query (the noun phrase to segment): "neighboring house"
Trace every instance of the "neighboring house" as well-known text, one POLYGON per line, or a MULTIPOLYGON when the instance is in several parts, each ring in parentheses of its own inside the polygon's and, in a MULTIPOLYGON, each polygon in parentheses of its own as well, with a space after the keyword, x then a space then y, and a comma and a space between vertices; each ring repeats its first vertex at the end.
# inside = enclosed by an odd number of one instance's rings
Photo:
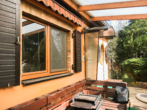
POLYGON ((98 28, 99 27, 106 26, 106 24, 102 22, 91 22, 88 14, 82 12, 75 11, 76 5, 70 1, 67 2, 63 1, 57 2, 50 0, 1 0, 0 3, 0 61, 1 59, 0 66, 0 110, 6 109, 13 106, 48 93, 58 89, 86 78, 104 80, 108 79, 108 65, 105 59, 105 52, 107 45, 107 38, 101 38, 98 44, 98 32, 89 35, 91 37, 87 37, 89 32, 85 34, 85 38, 83 31, 85 27, 95 27, 96 24, 98 28), (101 54, 100 63, 97 63, 98 60, 97 53, 98 49, 97 48, 99 44, 101 50, 101 54), (97 64, 99 66, 97 75, 97 64))

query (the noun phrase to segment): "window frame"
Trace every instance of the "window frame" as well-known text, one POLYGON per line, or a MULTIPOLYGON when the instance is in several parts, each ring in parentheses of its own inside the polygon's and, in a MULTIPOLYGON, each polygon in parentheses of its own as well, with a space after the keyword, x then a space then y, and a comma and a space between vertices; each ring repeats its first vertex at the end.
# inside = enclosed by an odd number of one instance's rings
MULTIPOLYGON (((21 77, 23 77, 20 79, 25 80, 32 79, 41 77, 45 77, 48 76, 61 74, 68 73, 68 64, 67 66, 68 62, 68 38, 70 31, 64 31, 64 30, 54 26, 54 27, 53 26, 49 24, 45 24, 37 20, 32 19, 31 17, 27 17, 22 15, 22 18, 26 19, 31 21, 45 26, 47 28, 45 29, 46 35, 45 37, 46 41, 46 53, 45 51, 46 55, 45 53, 46 57, 46 69, 42 71, 30 72, 23 73, 21 72, 22 73, 21 77), (51 50, 51 43, 50 45, 51 40, 50 33, 50 28, 53 28, 57 30, 59 30, 66 33, 66 69, 58 71, 51 72, 51 53, 50 48, 51 50)), ((21 23, 21 39, 20 46, 21 44, 21 49, 20 53, 22 59, 22 41, 23 40, 22 37, 22 21, 21 23)), ((22 60, 21 58, 21 69, 22 71, 22 60)))

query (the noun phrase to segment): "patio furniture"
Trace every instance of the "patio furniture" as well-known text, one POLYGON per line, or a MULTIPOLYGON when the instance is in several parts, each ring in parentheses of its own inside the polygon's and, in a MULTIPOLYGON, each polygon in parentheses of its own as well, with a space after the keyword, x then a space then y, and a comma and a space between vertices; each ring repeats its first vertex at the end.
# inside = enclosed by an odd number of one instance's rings
POLYGON ((112 99, 114 98, 115 94, 115 87, 118 86, 127 86, 127 83, 123 82, 119 82, 115 81, 116 82, 108 81, 103 81, 89 80, 88 82, 87 80, 85 91, 84 90, 85 94, 97 95, 102 94, 103 98, 102 98, 104 101, 101 107, 101 110, 107 110, 105 109, 116 110, 125 110, 127 108, 127 104, 125 104, 115 103, 112 99))
POLYGON ((127 83, 123 82, 113 82, 105 81, 87 80, 84 80, 80 81, 71 85, 67 86, 44 95, 31 100, 15 106, 8 109, 11 110, 30 110, 34 109, 34 110, 38 109, 43 110, 72 110, 74 109, 70 109, 69 106, 72 102, 72 100, 75 96, 81 92, 83 92, 83 94, 96 95, 102 95, 101 99, 103 100, 103 104, 101 105, 100 110, 107 110, 105 109, 114 110, 126 110, 127 106, 126 104, 122 104, 113 102, 112 100, 115 94, 115 87, 118 86, 127 86, 127 83))

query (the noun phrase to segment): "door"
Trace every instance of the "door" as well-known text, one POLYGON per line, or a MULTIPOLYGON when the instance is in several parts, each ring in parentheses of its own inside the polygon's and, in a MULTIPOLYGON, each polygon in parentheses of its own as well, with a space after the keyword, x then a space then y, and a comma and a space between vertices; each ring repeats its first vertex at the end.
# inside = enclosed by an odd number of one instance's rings
POLYGON ((85 50, 86 54, 86 78, 91 78, 89 79, 96 80, 97 78, 97 60, 98 56, 97 58, 98 46, 98 32, 93 32, 91 33, 86 33, 85 36, 85 42, 86 46, 85 44, 86 52, 85 50))

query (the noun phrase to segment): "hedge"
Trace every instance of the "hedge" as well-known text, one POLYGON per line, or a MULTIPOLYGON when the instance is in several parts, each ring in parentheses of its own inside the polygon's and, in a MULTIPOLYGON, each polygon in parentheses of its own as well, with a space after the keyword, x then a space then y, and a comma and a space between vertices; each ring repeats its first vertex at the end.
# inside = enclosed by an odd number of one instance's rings
POLYGON ((124 61, 122 64, 123 70, 129 74, 135 81, 147 81, 147 58, 137 58, 135 59, 134 57, 133 59, 129 59, 124 61))

